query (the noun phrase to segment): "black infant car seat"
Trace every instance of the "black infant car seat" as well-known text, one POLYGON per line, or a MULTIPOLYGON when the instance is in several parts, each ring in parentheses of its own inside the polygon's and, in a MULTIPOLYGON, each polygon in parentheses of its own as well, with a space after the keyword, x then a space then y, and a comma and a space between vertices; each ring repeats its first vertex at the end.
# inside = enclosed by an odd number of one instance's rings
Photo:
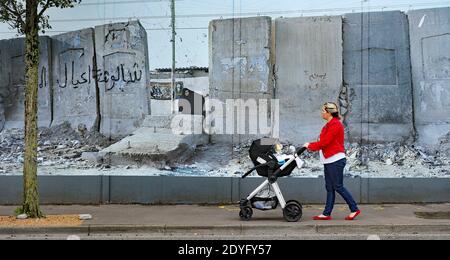
MULTIPOLYGON (((271 172, 275 172, 277 170, 282 166, 278 164, 278 161, 274 154, 274 146, 279 142, 275 139, 265 138, 264 139, 260 139, 253 142, 251 146, 249 151, 249 155, 255 167, 260 165, 263 163, 259 158, 267 162, 273 161, 273 169, 269 166, 265 166, 257 168, 256 170, 259 176, 268 177, 271 172)), ((289 176, 296 167, 295 163, 288 166, 282 171, 276 177, 282 177, 289 176)))

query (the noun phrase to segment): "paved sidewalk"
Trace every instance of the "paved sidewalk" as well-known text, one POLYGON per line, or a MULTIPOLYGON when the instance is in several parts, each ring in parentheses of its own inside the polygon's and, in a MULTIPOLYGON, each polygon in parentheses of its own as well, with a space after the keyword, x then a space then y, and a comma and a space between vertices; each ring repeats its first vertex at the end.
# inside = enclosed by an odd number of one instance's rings
MULTIPOLYGON (((323 209, 321 205, 306 205, 303 209, 303 217, 301 221, 296 223, 288 223, 283 220, 281 209, 263 212, 255 210, 253 218, 250 222, 240 221, 238 214, 239 208, 233 205, 217 206, 179 206, 108 205, 98 206, 43 206, 42 209, 46 215, 71 214, 91 214, 94 219, 84 222, 81 226, 67 227, 0 228, 0 234, 61 233, 93 234, 124 233, 143 233, 161 236, 178 234, 191 235, 218 235, 237 236, 241 235, 262 236, 266 235, 287 236, 298 234, 299 232, 311 234, 389 234, 393 233, 406 234, 439 234, 450 235, 450 221, 449 216, 450 204, 416 204, 412 205, 361 205, 362 214, 356 221, 347 221, 343 220, 348 213, 348 208, 343 205, 337 205, 333 214, 334 221, 318 222, 312 220, 312 216, 320 213, 323 209), (423 212, 432 217, 440 217, 441 219, 418 218, 414 212, 423 212), (439 215, 432 214, 440 211, 439 215)), ((12 206, 0 206, 0 216, 11 215, 16 207, 12 206)))

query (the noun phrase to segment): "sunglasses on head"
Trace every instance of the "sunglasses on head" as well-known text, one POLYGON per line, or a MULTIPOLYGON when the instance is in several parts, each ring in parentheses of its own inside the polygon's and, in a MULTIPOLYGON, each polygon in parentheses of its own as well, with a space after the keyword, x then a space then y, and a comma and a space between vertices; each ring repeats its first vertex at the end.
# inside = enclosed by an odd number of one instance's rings
POLYGON ((328 102, 323 105, 323 109, 322 112, 328 112, 333 113, 338 112, 338 109, 336 104, 328 102))

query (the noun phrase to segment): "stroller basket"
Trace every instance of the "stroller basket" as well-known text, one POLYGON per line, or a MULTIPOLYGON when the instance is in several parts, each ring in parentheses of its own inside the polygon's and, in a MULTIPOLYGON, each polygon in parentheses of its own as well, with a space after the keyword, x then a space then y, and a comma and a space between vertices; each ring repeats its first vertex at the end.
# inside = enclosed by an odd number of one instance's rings
POLYGON ((278 205, 278 201, 275 193, 273 189, 268 185, 265 189, 259 192, 255 197, 251 199, 251 203, 254 208, 261 210, 271 210, 276 209, 278 205))

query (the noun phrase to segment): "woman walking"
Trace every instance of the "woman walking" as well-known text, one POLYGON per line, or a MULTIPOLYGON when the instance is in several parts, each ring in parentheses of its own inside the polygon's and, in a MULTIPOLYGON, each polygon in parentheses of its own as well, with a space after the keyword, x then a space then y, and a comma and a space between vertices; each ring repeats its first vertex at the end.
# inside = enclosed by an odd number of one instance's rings
POLYGON ((336 192, 342 196, 350 208, 351 214, 344 219, 349 220, 354 220, 361 212, 351 194, 343 185, 343 174, 346 163, 346 158, 344 144, 344 127, 340 120, 339 110, 336 104, 331 102, 323 104, 322 111, 322 118, 327 121, 321 132, 319 142, 307 143, 304 146, 310 151, 319 151, 321 161, 324 165, 324 169, 327 195, 327 200, 325 209, 322 215, 313 217, 314 220, 332 220, 331 214, 335 203, 335 194, 336 192))

